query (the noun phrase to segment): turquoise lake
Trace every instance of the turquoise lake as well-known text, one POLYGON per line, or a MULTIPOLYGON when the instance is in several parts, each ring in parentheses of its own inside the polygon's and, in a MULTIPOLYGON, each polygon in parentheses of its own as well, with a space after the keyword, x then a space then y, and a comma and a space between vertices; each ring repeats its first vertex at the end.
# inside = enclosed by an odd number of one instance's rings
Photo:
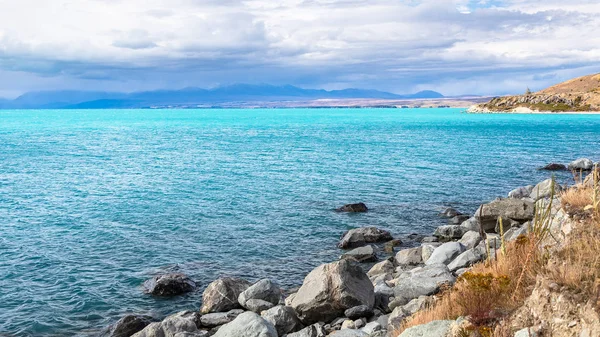
MULTIPOLYGON (((505 195, 513 188, 538 182, 552 175, 537 168, 551 162, 567 163, 581 156, 600 161, 600 115, 469 115, 458 109, 295 109, 217 110, 80 110, 0 111, 0 335, 33 336, 92 336, 127 312, 149 314, 158 318, 177 311, 200 308, 201 289, 220 275, 236 275, 254 281, 267 276, 286 288, 300 285, 304 276, 317 265, 337 259, 341 252, 335 245, 344 230, 367 225, 382 227, 401 237, 413 233, 429 234, 445 221, 436 214, 448 204, 471 214, 480 203, 505 195), (168 271, 188 273, 201 287, 197 292, 170 299, 159 299, 143 294, 141 284, 151 276, 168 271), (372 209, 366 214, 343 214, 334 212, 335 207, 362 200, 372 209)), ((562 183, 573 181, 567 172, 556 175, 562 183)))

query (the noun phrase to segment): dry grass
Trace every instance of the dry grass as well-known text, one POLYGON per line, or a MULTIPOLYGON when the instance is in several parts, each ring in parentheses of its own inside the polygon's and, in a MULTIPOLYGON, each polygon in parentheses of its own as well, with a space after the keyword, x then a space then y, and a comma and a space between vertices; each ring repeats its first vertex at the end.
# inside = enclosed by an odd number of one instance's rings
POLYGON ((460 316, 467 317, 472 326, 470 333, 474 336, 489 336, 502 337, 510 335, 510 329, 504 320, 530 296, 538 276, 543 275, 560 285, 565 286, 574 292, 580 294, 582 299, 593 301, 600 308, 600 239, 600 183, 597 175, 592 186, 579 185, 567 190, 561 195, 563 207, 577 210, 582 223, 575 228, 561 249, 551 254, 541 244, 548 236, 551 219, 550 204, 547 209, 536 211, 536 219, 528 236, 521 236, 507 245, 505 254, 498 254, 496 259, 477 264, 468 272, 458 279, 454 287, 440 295, 440 299, 428 309, 417 313, 405 321, 403 325, 394 335, 398 335, 407 328, 436 320, 455 319, 460 316))

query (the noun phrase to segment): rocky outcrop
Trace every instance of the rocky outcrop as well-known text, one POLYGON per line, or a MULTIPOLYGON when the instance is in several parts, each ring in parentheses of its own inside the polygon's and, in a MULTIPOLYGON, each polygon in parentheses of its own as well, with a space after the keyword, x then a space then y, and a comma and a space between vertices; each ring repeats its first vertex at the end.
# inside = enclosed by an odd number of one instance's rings
POLYGON ((203 302, 200 311, 204 314, 214 312, 224 312, 236 309, 242 308, 237 300, 240 294, 250 287, 251 283, 243 279, 226 277, 225 278, 221 278, 214 281, 207 287, 203 294, 203 302))
POLYGON ((524 222, 533 219, 534 215, 534 206, 533 202, 517 199, 510 198, 508 199, 498 199, 487 204, 481 205, 475 214, 475 217, 486 232, 494 231, 499 217, 506 219, 511 219, 520 222, 524 222))
POLYGON ((390 232, 373 227, 363 227, 361 228, 353 229, 348 231, 343 234, 339 243, 338 247, 343 249, 347 249, 359 247, 371 243, 383 242, 392 240, 393 238, 390 232))
POLYGON ((146 281, 144 284, 145 291, 150 294, 157 296, 174 296, 193 291, 196 287, 195 283, 187 275, 179 273, 170 274, 160 275, 146 281))
POLYGON ((358 213, 367 212, 368 210, 367 206, 364 203, 360 202, 362 203, 348 204, 343 206, 337 209, 338 212, 343 212, 358 213))
POLYGON ((297 293, 291 303, 303 323, 310 324, 322 321, 330 321, 342 315, 348 309, 360 305, 365 305, 372 308, 374 304, 374 288, 368 277, 361 268, 346 260, 336 262, 319 266, 306 276, 302 286, 297 293))
POLYGON ((214 335, 214 337, 278 337, 277 331, 273 325, 255 313, 251 312, 244 312, 238 316, 235 320, 221 327, 214 335))

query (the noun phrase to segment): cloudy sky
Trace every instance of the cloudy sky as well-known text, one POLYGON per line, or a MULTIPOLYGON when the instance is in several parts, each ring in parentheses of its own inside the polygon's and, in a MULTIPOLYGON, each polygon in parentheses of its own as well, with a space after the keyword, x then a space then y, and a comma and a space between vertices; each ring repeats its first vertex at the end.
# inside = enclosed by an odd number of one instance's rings
POLYGON ((209 87, 238 83, 294 84, 302 87, 334 89, 351 87, 368 88, 404 93, 425 89, 437 90, 447 95, 522 93, 527 86, 537 89, 572 77, 600 71, 600 0, 245 0, 0 0, 0 97, 14 97, 26 91, 61 89, 132 91, 162 88, 209 87))

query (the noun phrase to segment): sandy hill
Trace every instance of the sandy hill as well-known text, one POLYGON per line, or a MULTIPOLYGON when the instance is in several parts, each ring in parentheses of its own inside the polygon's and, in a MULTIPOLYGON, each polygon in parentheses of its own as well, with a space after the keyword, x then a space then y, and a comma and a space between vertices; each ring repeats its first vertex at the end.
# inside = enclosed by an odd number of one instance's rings
POLYGON ((593 74, 569 80, 534 93, 527 93, 523 95, 499 97, 493 99, 489 102, 473 106, 469 110, 469 112, 479 113, 484 112, 579 112, 600 111, 600 74, 593 74))

